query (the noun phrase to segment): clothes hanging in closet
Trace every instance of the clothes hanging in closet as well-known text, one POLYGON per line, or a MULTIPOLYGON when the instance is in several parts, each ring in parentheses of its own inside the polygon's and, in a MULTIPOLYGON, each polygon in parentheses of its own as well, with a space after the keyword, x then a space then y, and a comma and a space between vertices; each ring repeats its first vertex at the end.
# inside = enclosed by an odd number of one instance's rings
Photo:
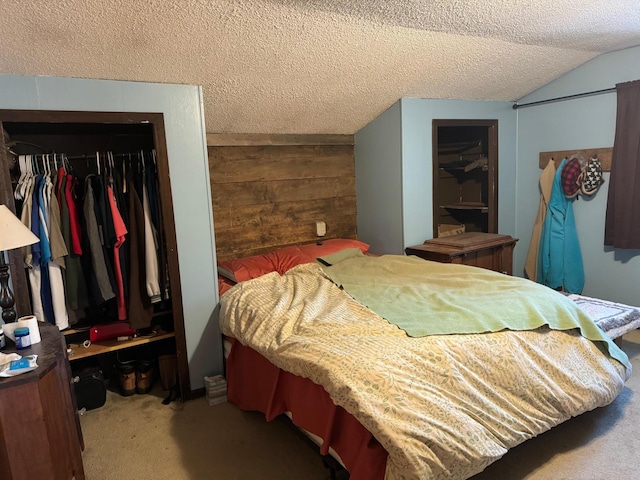
POLYGON ((59 193, 59 205, 61 212, 61 228, 63 237, 68 253, 64 278, 65 282, 65 290, 67 297, 67 310, 69 314, 71 324, 78 323, 77 312, 89 305, 85 277, 81 260, 83 252, 82 245, 82 226, 80 220, 81 216, 78 211, 76 189, 77 179, 66 172, 65 168, 59 167, 56 185, 59 193))
POLYGON ((154 304, 168 298, 168 284, 164 275, 167 269, 164 264, 162 226, 157 174, 154 154, 139 153, 132 155, 95 154, 95 164, 89 163, 85 175, 78 175, 63 156, 26 156, 19 161, 21 176, 15 191, 16 198, 23 197, 21 220, 40 238, 40 242, 24 249, 25 263, 28 267, 33 311, 38 318, 56 324, 61 330, 85 316, 91 323, 102 323, 117 320, 127 320, 133 329, 150 327, 154 304))
POLYGON ((32 304, 34 315, 57 325, 61 330, 69 327, 69 318, 67 312, 62 270, 65 266, 64 257, 68 254, 60 229, 60 213, 57 200, 51 179, 51 173, 48 169, 44 174, 30 175, 24 178, 20 195, 24 201, 21 219, 41 241, 25 249, 25 263, 29 268, 29 283, 31 288, 33 300, 32 304))

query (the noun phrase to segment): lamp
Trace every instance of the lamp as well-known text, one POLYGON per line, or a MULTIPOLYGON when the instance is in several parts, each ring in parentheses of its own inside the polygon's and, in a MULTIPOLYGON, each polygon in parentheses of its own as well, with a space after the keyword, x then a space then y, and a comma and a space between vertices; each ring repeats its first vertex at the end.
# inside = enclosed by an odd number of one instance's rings
POLYGON ((2 318, 5 324, 16 320, 16 313, 14 307, 14 297, 9 285, 9 265, 5 263, 4 252, 10 250, 39 242, 39 238, 34 234, 4 205, 0 205, 0 306, 2 309, 2 318))

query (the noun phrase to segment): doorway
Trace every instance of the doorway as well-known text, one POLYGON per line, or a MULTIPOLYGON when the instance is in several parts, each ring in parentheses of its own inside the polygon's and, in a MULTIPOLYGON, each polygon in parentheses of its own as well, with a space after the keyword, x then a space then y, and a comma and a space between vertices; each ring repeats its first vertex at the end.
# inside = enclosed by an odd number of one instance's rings
MULTIPOLYGON (((162 219, 162 240, 157 250, 164 252, 163 260, 159 265, 159 271, 163 272, 168 300, 153 305, 152 322, 162 325, 164 333, 150 332, 128 340, 105 345, 95 342, 77 352, 70 360, 80 362, 86 358, 126 350, 154 343, 167 343, 177 356, 177 384, 183 401, 190 398, 190 387, 176 236, 163 113, 49 111, 41 110, 0 110, 0 126, 2 133, 0 140, 0 203, 5 204, 16 214, 21 206, 14 194, 20 175, 19 155, 33 155, 36 167, 55 153, 65 152, 75 174, 80 179, 85 177, 95 165, 96 151, 103 150, 134 152, 141 150, 154 150, 153 163, 157 171, 157 213, 162 219)), ((25 314, 32 312, 28 282, 21 250, 8 252, 17 310, 25 314)), ((89 328, 63 330, 65 337, 88 334, 89 328)), ((88 326, 94 319, 93 312, 85 311, 88 326)))
POLYGON ((498 120, 450 120, 433 120, 433 238, 464 232, 474 232, 497 233, 498 193, 497 189, 498 171, 498 159, 497 142, 498 120))

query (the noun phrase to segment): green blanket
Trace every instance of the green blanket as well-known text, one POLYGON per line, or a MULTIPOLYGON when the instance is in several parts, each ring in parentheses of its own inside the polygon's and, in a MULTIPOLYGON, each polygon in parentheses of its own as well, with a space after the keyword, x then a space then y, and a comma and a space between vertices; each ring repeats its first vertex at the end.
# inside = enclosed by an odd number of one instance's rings
POLYGON ((388 255, 373 257, 358 255, 343 259, 323 268, 329 278, 357 301, 405 331, 409 336, 416 337, 431 335, 495 332, 506 329, 517 330, 531 330, 546 325, 555 330, 579 329, 583 336, 595 342, 597 346, 624 365, 629 366, 628 357, 569 298, 549 288, 526 279, 510 276, 484 269, 462 265, 437 263, 410 256, 388 255))

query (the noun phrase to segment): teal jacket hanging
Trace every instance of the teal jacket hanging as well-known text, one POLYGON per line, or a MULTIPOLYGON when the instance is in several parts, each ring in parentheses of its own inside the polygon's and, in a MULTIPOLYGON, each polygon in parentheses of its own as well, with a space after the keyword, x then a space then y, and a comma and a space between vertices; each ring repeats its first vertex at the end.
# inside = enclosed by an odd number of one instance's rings
POLYGON ((562 187, 561 178, 562 170, 567 162, 566 157, 560 164, 555 174, 550 200, 541 235, 538 259, 538 271, 537 282, 555 289, 563 289, 569 293, 580 294, 584 286, 584 269, 572 205, 573 200, 566 198, 562 187))

